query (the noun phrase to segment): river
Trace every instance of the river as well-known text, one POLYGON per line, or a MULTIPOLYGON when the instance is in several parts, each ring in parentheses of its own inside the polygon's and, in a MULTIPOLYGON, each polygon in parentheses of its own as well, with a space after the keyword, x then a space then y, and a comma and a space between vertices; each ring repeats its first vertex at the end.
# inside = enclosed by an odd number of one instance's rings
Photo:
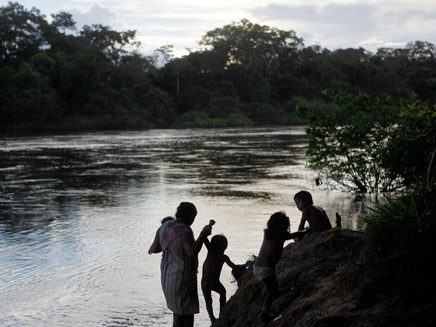
MULTIPOLYGON (((317 173, 306 168, 307 138, 302 127, 282 127, 278 128, 167 130, 156 130, 132 132, 109 132, 46 136, 2 137, 0 143, 0 326, 63 326, 171 326, 172 316, 166 306, 160 286, 159 255, 148 255, 147 251, 162 218, 174 214, 178 204, 183 201, 194 202, 199 213, 192 227, 196 236, 209 219, 217 220, 212 233, 224 233, 230 243, 226 253, 234 263, 243 263, 260 249, 266 221, 274 211, 285 210, 291 219, 291 231, 296 230, 301 214, 292 202, 293 194, 302 189, 311 191, 315 203, 325 208, 333 224, 336 210, 342 213, 344 227, 359 229, 362 203, 353 201, 353 196, 327 183, 317 186, 315 180, 317 173)), ((230 268, 224 267, 221 279, 230 297, 237 287, 231 277, 230 268)), ((195 326, 210 326, 200 291, 200 314, 195 316, 195 326)), ((206 253, 204 247, 198 258, 201 265, 206 253)), ((217 313, 218 297, 214 297, 214 306, 217 313)))

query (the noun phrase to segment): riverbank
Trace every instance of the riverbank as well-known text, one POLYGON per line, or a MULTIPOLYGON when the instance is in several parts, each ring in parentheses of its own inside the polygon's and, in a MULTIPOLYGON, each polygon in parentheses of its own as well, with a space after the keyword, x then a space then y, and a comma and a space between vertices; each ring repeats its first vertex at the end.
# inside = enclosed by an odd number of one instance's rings
POLYGON ((36 118, 11 122, 4 126, 0 125, 0 136, 7 135, 57 134, 68 133, 83 133, 111 131, 117 132, 126 131, 141 131, 153 129, 197 129, 238 128, 265 127, 296 126, 301 126, 307 124, 307 120, 300 117, 293 113, 271 122, 267 120, 255 121, 242 114, 238 115, 230 115, 227 117, 212 117, 208 114, 203 112, 189 112, 184 114, 176 115, 165 124, 157 125, 151 120, 139 115, 130 114, 116 115, 111 114, 91 116, 84 116, 79 115, 59 117, 55 117, 48 119, 36 118))
MULTIPOLYGON (((260 310, 266 293, 264 285, 257 280, 249 270, 243 275, 239 289, 229 300, 219 320, 214 323, 213 327, 228 326, 297 326, 301 327, 342 326, 365 326, 369 327, 382 326, 433 326, 436 318, 436 301, 432 298, 429 287, 427 293, 423 293, 423 288, 411 293, 403 292, 408 287, 398 277, 398 258, 390 258, 379 263, 377 269, 373 270, 366 264, 364 251, 365 235, 361 232, 344 229, 337 231, 329 231, 316 235, 311 235, 300 242, 292 243, 285 247, 282 258, 276 268, 279 286, 288 290, 273 303, 272 309, 277 315, 281 314, 282 318, 268 324, 261 321, 260 310)), ((427 282, 422 280, 422 286, 427 282)))

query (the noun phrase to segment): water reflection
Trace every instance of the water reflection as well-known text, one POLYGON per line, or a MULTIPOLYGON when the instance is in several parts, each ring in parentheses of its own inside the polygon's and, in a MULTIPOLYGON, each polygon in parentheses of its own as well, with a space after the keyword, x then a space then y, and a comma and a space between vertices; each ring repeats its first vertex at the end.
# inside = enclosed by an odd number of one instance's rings
MULTIPOLYGON (((234 262, 243 262, 259 249, 266 220, 273 211, 286 209, 294 229, 301 214, 293 205, 292 196, 299 189, 310 189, 317 204, 323 206, 332 218, 337 210, 343 214, 343 227, 359 228, 362 203, 353 202, 350 194, 318 187, 314 183, 315 172, 305 169, 306 136, 302 127, 291 128, 193 130, 166 130, 11 138, 2 138, 0 144, 0 325, 41 326, 51 325, 74 326, 113 326, 122 325, 161 326, 170 325, 171 317, 165 306, 159 279, 159 256, 147 256, 146 250, 162 217, 173 214, 178 203, 187 200, 196 203, 199 215, 193 227, 195 234, 211 218, 218 220, 213 232, 225 233, 229 241, 228 254, 234 262)), ((223 273, 223 282, 231 295, 234 286, 228 271, 223 273)), ((208 326, 207 314, 202 312, 196 320, 198 326, 208 326)))
MULTIPOLYGON (((3 221, 10 225, 11 230, 21 230, 32 229, 42 223, 49 223, 58 216, 64 216, 65 208, 71 209, 80 205, 105 207, 116 206, 126 198, 122 195, 134 184, 149 185, 163 183, 170 184, 190 183, 200 185, 193 192, 212 196, 229 195, 226 185, 241 184, 249 184, 256 180, 269 178, 267 168, 273 166, 292 165, 303 157, 305 149, 300 146, 306 139, 301 129, 293 132, 272 133, 268 130, 259 131, 241 130, 209 131, 165 131, 145 133, 107 135, 107 134, 11 139, 3 140, 0 144, 1 163, 0 161, 1 181, 0 212, 3 221), (214 190, 209 189, 209 185, 214 185, 214 190)), ((264 197, 269 195, 256 192, 233 191, 231 196, 264 197)))

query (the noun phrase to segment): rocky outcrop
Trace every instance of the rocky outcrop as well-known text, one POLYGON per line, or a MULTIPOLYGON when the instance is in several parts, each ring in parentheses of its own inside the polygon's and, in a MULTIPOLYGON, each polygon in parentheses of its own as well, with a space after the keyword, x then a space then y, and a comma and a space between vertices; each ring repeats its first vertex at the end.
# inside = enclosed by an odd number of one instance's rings
POLYGON ((415 304, 410 305, 396 292, 395 283, 389 283, 395 273, 395 265, 387 265, 382 272, 369 272, 364 260, 364 246, 365 238, 362 232, 343 229, 310 235, 301 241, 292 243, 285 247, 282 258, 276 268, 276 272, 280 287, 286 290, 273 304, 273 312, 280 318, 268 323, 262 322, 260 311, 266 292, 264 285, 255 278, 249 268, 242 277, 238 290, 228 301, 219 319, 213 323, 213 327, 250 326, 296 326, 300 327, 347 326, 434 326, 436 316, 434 303, 415 304))

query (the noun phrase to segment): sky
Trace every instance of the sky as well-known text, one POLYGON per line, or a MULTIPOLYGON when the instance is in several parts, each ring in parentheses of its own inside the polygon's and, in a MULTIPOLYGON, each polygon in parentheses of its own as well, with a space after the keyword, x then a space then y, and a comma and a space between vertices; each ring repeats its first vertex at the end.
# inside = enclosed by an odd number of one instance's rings
MULTIPOLYGON (((340 48, 363 48, 375 53, 379 47, 402 48, 409 42, 419 40, 436 44, 436 0, 270 0, 113 0, 15 0, 28 9, 35 7, 48 18, 53 14, 64 11, 71 13, 79 29, 86 24, 102 24, 118 31, 137 29, 137 40, 141 42, 141 52, 147 55, 164 45, 174 45, 174 56, 182 56, 189 53, 187 49, 195 50, 201 48, 198 43, 207 32, 246 18, 253 23, 275 27, 282 30, 294 30, 297 36, 303 38, 305 46, 316 45, 333 50, 340 48)), ((6 6, 8 1, 0 0, 0 6, 6 6)))

